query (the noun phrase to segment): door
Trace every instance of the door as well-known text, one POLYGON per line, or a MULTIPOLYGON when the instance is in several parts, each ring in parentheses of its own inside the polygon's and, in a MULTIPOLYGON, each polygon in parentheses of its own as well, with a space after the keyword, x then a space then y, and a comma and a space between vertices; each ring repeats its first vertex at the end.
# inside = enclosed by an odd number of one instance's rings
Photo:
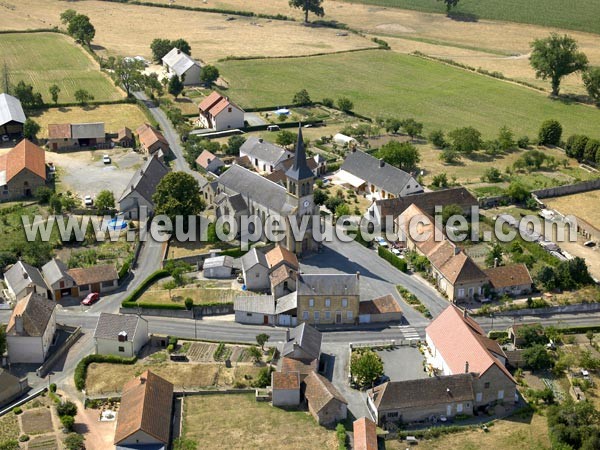
POLYGON ((52 143, 52 150, 55 151, 56 151, 58 147, 57 143, 52 143))
POLYGON ((91 291, 94 292, 100 292, 100 283, 93 283, 91 286, 91 291))
POLYGON ((269 319, 268 315, 264 315, 263 318, 263 323, 264 325, 268 325, 269 323, 269 319))
POLYGON ((504 398, 504 390, 499 390, 498 393, 498 398, 499 400, 503 400, 504 398))
POLYGON ((449 416, 453 415, 452 414, 452 405, 447 405, 446 411, 446 415, 449 416))
POLYGON ((342 322, 342 313, 338 311, 337 313, 336 311, 336 324, 341 324, 342 322))

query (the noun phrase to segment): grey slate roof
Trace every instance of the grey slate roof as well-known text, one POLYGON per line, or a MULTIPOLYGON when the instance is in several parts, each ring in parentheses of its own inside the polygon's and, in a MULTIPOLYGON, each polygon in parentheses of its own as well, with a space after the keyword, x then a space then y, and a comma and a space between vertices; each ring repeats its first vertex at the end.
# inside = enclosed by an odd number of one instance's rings
POLYGON ((256 295, 254 296, 239 296, 234 299, 234 311, 252 312, 260 314, 275 315, 275 301, 272 295, 256 295))
POLYGON ((144 319, 139 318, 137 315, 127 314, 123 315, 106 313, 102 312, 99 317, 94 334, 94 338, 109 339, 117 340, 120 332, 127 332, 128 340, 132 340, 135 336, 139 321, 144 319))
POLYGON ((67 266, 59 259, 54 258, 42 267, 42 273, 49 286, 50 286, 61 280, 66 279, 72 280, 72 278, 67 272, 67 266))
POLYGON ((384 190, 389 193, 396 194, 400 193, 406 184, 414 179, 412 176, 406 172, 386 163, 380 168, 380 160, 362 151, 357 150, 348 154, 341 168, 341 169, 384 190))
POLYGON ((25 336, 36 337, 43 336, 46 330, 56 306, 55 302, 44 297, 32 291, 32 293, 20 300, 15 307, 9 320, 6 330, 6 334, 12 336, 25 336), (22 317, 23 332, 17 332, 16 317, 22 317))
POLYGON ((291 293, 277 299, 275 314, 282 314, 297 308, 297 295, 296 291, 291 293))
POLYGON ((73 139, 100 138, 105 138, 105 126, 103 122, 97 122, 95 123, 85 123, 71 124, 71 136, 73 139))
POLYGON ((333 296, 352 295, 360 295, 360 283, 358 275, 344 274, 299 274, 298 278, 297 289, 298 295, 329 295, 333 296))
POLYGON ((229 197, 229 202, 235 213, 236 212, 240 212, 246 210, 248 207, 246 202, 241 194, 237 194, 229 197))
POLYGON ((250 136, 240 148, 240 154, 246 154, 252 159, 256 158, 262 161, 264 161, 274 166, 278 164, 281 161, 288 158, 285 156, 292 155, 288 151, 276 145, 255 136, 250 136))
POLYGON ((256 173, 237 165, 233 165, 218 178, 218 183, 229 195, 240 194, 246 199, 246 203, 249 203, 247 199, 251 199, 254 202, 265 207, 270 211, 284 215, 291 213, 294 207, 288 201, 287 190, 282 186, 263 177, 256 173))
POLYGON ((203 264, 203 268, 205 269, 209 268, 222 267, 234 268, 234 259, 230 256, 224 255, 226 256, 217 256, 206 259, 203 264))
POLYGON ((286 171, 286 176, 293 180, 302 180, 312 178, 314 177, 312 170, 308 167, 306 159, 305 145, 304 143, 301 126, 299 126, 298 138, 297 139, 293 165, 286 171))
POLYGON ((119 203, 124 199, 134 190, 147 200, 152 203, 152 197, 160 180, 171 170, 162 163, 156 154, 155 154, 149 158, 142 168, 135 173, 128 185, 128 188, 124 191, 119 200, 119 203))
POLYGON ((268 264, 267 262, 266 255, 262 252, 256 249, 257 248, 253 248, 241 257, 242 266, 244 270, 248 270, 258 264, 268 268, 268 264))
POLYGON ((24 290, 31 284, 47 289, 48 287, 40 271, 36 268, 28 264, 21 261, 19 261, 4 273, 5 279, 17 295, 24 290), (27 277, 23 276, 27 273, 27 277))
POLYGON ((294 328, 290 332, 290 340, 284 343, 282 354, 282 356, 288 355, 294 351, 294 344, 296 344, 306 353, 314 359, 320 358, 319 357, 321 349, 322 335, 319 331, 303 322, 302 324, 294 328))
POLYGON ((0 96, 0 126, 12 121, 20 123, 24 123, 26 119, 21 103, 17 98, 3 92, 0 96))
POLYGON ((178 76, 185 74, 191 67, 195 65, 200 67, 200 64, 188 55, 183 52, 178 50, 177 48, 174 48, 166 54, 162 59, 163 63, 167 64, 178 76))

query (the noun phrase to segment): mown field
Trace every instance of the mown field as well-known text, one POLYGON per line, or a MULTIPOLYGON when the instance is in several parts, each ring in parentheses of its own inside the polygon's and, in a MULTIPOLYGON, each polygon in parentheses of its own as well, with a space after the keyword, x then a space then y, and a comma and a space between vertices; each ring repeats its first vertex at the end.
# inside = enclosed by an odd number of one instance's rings
POLYGON ((218 65, 224 78, 230 83, 228 94, 243 106, 266 106, 291 103, 294 93, 305 87, 315 101, 327 97, 335 99, 345 95, 354 102, 356 112, 370 116, 413 117, 425 123, 425 134, 436 127, 447 130, 469 125, 478 128, 486 137, 496 136, 499 126, 506 125, 517 134, 537 135, 538 128, 545 119, 554 118, 562 122, 566 135, 577 133, 597 134, 600 117, 600 109, 550 100, 546 95, 520 86, 510 84, 417 57, 376 50, 346 54, 292 59, 237 61, 227 61, 218 65))
MULTIPOLYGON (((600 2, 593 0, 578 0, 569 4, 559 0, 505 0, 501 1, 489 0, 461 0, 457 8, 453 10, 457 13, 470 16, 474 19, 481 18, 517 22, 584 31, 595 33, 600 33, 600 2)), ((445 6, 443 2, 435 0, 341 0, 348 2, 380 6, 410 9, 420 11, 428 12, 445 13, 445 6)))
POLYGON ((16 33, 14 34, 0 34, 0 61, 7 66, 11 84, 15 85, 22 80, 34 86, 34 90, 40 92, 47 103, 51 103, 51 97, 48 90, 51 85, 56 84, 60 87, 59 103, 75 102, 74 94, 79 88, 89 91, 97 101, 117 100, 124 97, 124 93, 115 87, 113 83, 108 77, 101 73, 98 66, 84 50, 79 47, 68 37, 55 33, 16 33))

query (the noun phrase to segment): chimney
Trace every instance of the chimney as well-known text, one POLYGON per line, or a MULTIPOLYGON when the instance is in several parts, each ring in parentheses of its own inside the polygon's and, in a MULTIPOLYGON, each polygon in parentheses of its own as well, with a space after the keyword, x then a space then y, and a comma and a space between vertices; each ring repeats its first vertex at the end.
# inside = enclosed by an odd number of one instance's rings
POLYGON ((177 50, 177 54, 180 54, 181 52, 178 48, 177 50))
POLYGON ((118 341, 121 342, 127 342, 128 338, 127 332, 123 331, 120 331, 118 335, 118 341))
POLYGON ((467 360, 465 363, 465 373, 469 373, 469 363, 467 360))
POLYGON ((358 280, 360 279, 360 271, 357 271, 356 274, 357 281, 358 280))
POLYGON ((385 166, 385 161, 382 159, 380 159, 379 162, 379 167, 381 168, 385 166))
POLYGON ((132 183, 131 188, 132 193, 134 190, 134 186, 132 183))
POLYGON ((455 244, 454 249, 454 255, 456 256, 460 253, 461 249, 457 246, 455 244))
POLYGON ((286 330, 286 342, 289 342, 290 340, 290 330, 288 327, 286 330))
POLYGON ((467 310, 466 306, 463 310, 463 317, 466 318, 467 318, 467 310))
POLYGON ((18 335, 23 334, 24 330, 23 318, 22 315, 16 315, 15 318, 15 326, 16 332, 18 335))

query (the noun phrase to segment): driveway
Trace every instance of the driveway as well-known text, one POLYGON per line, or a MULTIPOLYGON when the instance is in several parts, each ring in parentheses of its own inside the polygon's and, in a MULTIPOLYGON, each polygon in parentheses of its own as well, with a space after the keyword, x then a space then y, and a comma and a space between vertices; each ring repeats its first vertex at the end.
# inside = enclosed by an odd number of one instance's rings
POLYGON ((249 123, 247 124, 250 126, 256 126, 265 125, 267 122, 257 113, 250 113, 246 112, 244 115, 244 120, 249 123))

